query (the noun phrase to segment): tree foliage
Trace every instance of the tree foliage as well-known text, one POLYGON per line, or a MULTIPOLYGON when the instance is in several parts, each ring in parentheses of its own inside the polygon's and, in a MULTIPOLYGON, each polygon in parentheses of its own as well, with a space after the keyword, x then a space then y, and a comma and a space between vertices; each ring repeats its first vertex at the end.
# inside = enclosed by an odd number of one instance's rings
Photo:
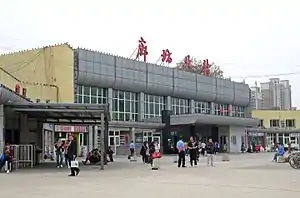
MULTIPOLYGON (((176 68, 180 70, 186 71, 203 75, 207 75, 204 70, 204 61, 196 59, 197 58, 192 58, 191 61, 190 66, 187 65, 184 60, 176 64, 176 68)), ((209 63, 210 68, 210 72, 209 72, 208 76, 211 76, 219 78, 224 78, 223 71, 220 69, 221 68, 214 63, 212 62, 209 63)))

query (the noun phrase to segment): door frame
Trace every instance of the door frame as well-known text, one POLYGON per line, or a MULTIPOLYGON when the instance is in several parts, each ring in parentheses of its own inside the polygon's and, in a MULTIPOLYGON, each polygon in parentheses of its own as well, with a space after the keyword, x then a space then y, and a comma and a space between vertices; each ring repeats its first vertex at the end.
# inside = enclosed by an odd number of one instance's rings
POLYGON ((109 130, 108 139, 108 146, 111 146, 114 152, 114 156, 115 155, 117 154, 116 150, 117 152, 117 146, 120 146, 120 131, 118 130, 109 130), (110 142, 110 139, 113 138, 113 145, 110 144, 111 140, 110 142), (111 133, 112 132, 114 133, 111 133))

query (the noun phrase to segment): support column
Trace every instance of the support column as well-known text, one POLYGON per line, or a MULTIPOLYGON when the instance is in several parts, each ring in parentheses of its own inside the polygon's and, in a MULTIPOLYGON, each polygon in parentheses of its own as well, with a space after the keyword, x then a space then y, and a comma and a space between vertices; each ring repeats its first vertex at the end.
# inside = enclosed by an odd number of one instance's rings
POLYGON ((88 129, 88 152, 92 150, 93 148, 94 143, 93 142, 93 127, 91 124, 88 129))
POLYGON ((166 109, 164 110, 172 110, 172 100, 171 96, 167 96, 166 103, 166 109))
POLYGON ((191 108, 190 113, 193 114, 195 113, 195 102, 192 98, 190 101, 191 104, 191 108))
MULTIPOLYGON (((102 112, 101 117, 101 127, 100 125, 101 133, 100 140, 101 144, 100 142, 101 159, 101 170, 104 170, 104 167, 106 156, 105 152, 106 153, 104 142, 105 135, 104 137, 105 129, 104 115, 102 112)), ((98 130, 97 127, 96 128, 95 126, 96 130, 98 130)))
POLYGON ((94 131, 93 129, 94 133, 94 148, 96 148, 100 149, 98 143, 98 126, 95 126, 93 127, 94 131))
POLYGON ((130 158, 130 162, 136 162, 137 161, 136 158, 136 145, 135 138, 136 140, 135 135, 135 128, 133 127, 131 128, 130 128, 131 142, 132 140, 135 146, 134 153, 134 154, 133 158, 130 158))
POLYGON ((144 93, 142 92, 140 92, 139 103, 139 108, 138 110, 139 114, 138 121, 142 121, 144 118, 145 109, 144 108, 144 93))
POLYGON ((0 149, 3 149, 5 144, 4 140, 5 141, 4 133, 5 127, 4 111, 4 105, 0 105, 0 149))
POLYGON ((210 114, 212 115, 215 115, 215 105, 212 101, 211 104, 210 112, 211 110, 210 114))
POLYGON ((112 110, 113 98, 113 89, 112 88, 108 88, 108 95, 107 102, 109 105, 109 107, 110 117, 113 118, 112 114, 113 108, 112 110))
POLYGON ((30 143, 30 139, 27 138, 30 138, 29 133, 30 133, 29 131, 28 122, 28 118, 26 114, 20 114, 20 144, 26 144, 30 143))

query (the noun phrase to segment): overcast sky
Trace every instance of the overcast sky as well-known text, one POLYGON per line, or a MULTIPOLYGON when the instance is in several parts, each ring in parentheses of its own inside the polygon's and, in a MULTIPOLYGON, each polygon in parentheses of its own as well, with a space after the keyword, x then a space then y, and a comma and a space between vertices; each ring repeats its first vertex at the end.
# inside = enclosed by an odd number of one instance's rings
MULTIPOLYGON (((78 46, 130 57, 137 45, 138 38, 142 35, 148 44, 149 52, 148 61, 155 63, 159 57, 162 49, 168 48, 173 54, 173 66, 188 54, 200 59, 206 58, 220 65, 226 76, 232 76, 234 80, 241 81, 243 76, 256 76, 295 72, 299 74, 293 75, 280 76, 281 79, 289 79, 292 85, 293 105, 300 107, 300 90, 296 88, 300 83, 300 1, 294 0, 188 0, 181 1, 177 0, 87 0, 83 1, 69 0, 0 0, 0 53, 64 42, 69 42, 74 48, 78 46)), ((269 78, 251 78, 247 77, 246 82, 253 86, 255 80, 262 82, 269 78)))

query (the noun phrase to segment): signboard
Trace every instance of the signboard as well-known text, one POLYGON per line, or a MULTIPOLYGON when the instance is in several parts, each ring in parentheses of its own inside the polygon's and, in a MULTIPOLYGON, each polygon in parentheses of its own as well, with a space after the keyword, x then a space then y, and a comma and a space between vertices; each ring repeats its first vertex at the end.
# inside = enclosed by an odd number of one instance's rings
POLYGON ((78 126, 62 125, 55 125, 55 132, 59 132, 74 133, 74 132, 77 133, 84 133, 88 132, 88 126, 82 126, 76 125, 78 126))
POLYGON ((300 137, 300 133, 290 133, 290 137, 298 137, 299 138, 300 137))
POLYGON ((257 137, 264 136, 264 133, 262 132, 248 132, 249 137, 250 136, 257 137))

